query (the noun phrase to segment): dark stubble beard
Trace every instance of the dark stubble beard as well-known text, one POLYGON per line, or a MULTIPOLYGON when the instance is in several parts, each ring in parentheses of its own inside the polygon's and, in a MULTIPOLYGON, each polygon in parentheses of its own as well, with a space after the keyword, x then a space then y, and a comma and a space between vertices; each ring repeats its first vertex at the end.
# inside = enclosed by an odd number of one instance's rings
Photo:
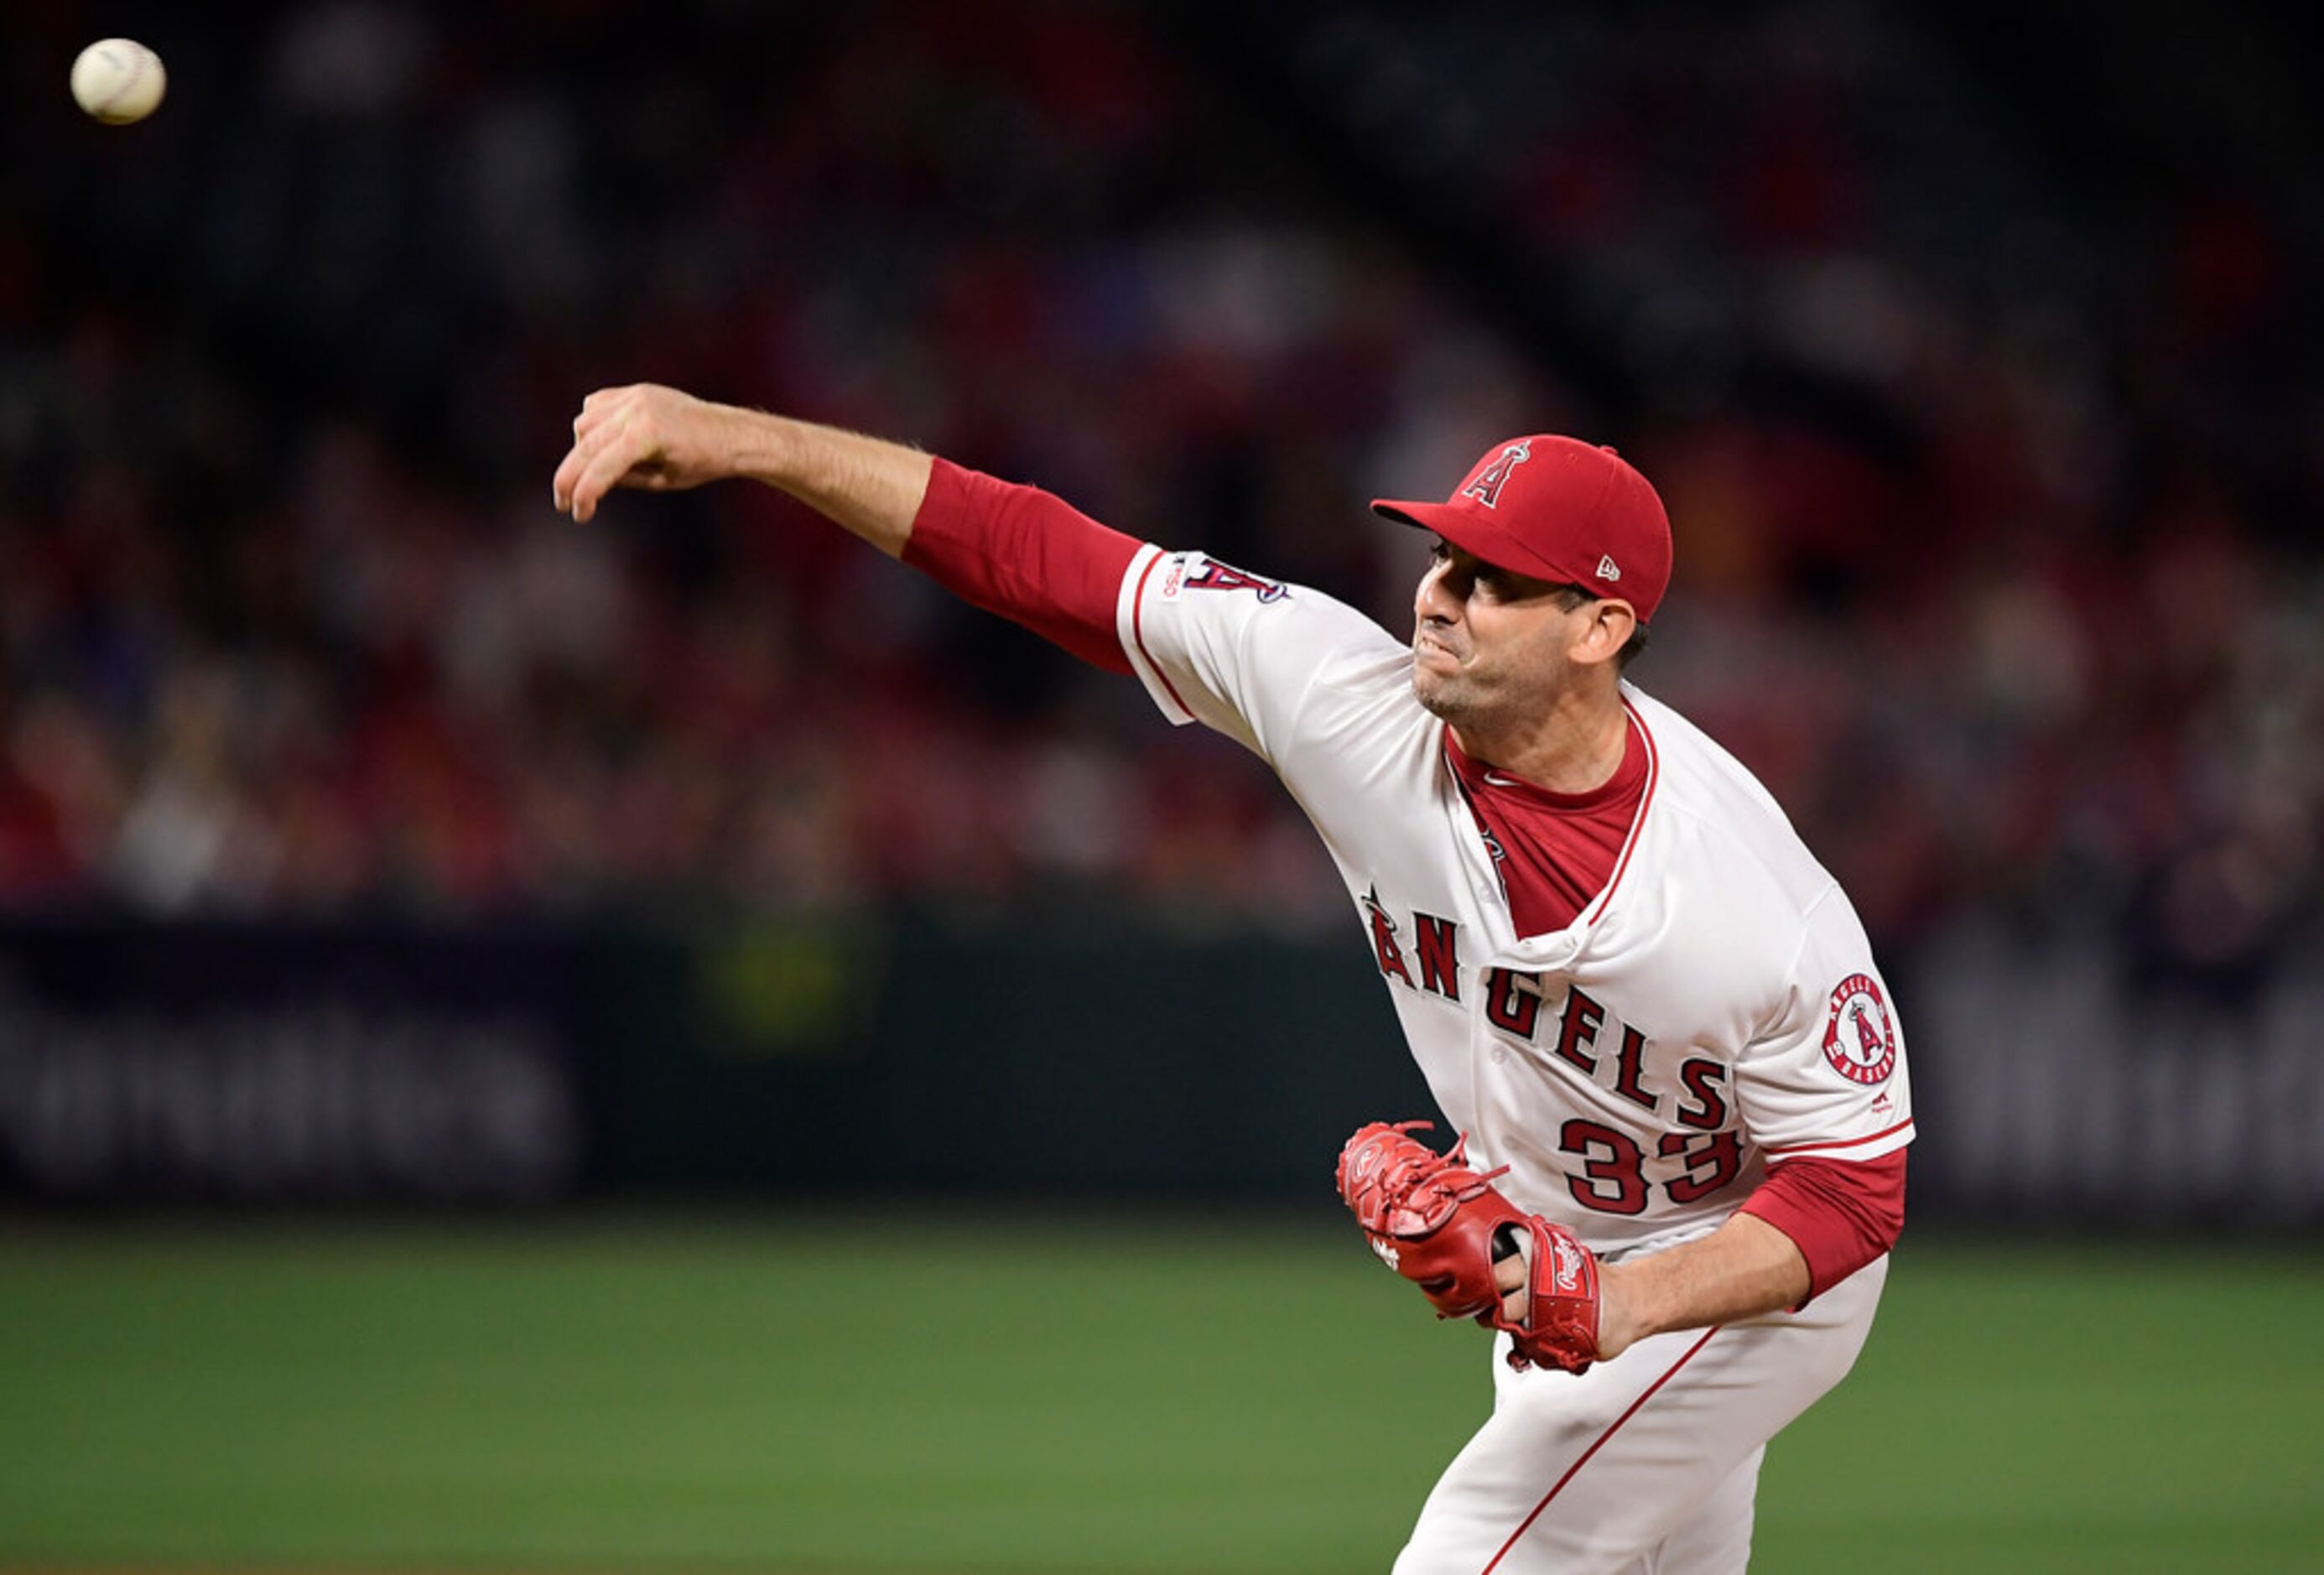
MULTIPOLYGON (((1425 685, 1416 656, 1411 683, 1415 697, 1424 709, 1459 730, 1466 741, 1494 732, 1498 725, 1522 723, 1526 719, 1518 689, 1505 673, 1488 695, 1480 695, 1475 677, 1465 668, 1451 674, 1432 674, 1425 685), (1499 701, 1497 714, 1492 700, 1499 701)), ((1562 680, 1570 680, 1573 669, 1565 668, 1559 671, 1526 675, 1536 681, 1530 686, 1544 707, 1553 705, 1562 690, 1562 680)))

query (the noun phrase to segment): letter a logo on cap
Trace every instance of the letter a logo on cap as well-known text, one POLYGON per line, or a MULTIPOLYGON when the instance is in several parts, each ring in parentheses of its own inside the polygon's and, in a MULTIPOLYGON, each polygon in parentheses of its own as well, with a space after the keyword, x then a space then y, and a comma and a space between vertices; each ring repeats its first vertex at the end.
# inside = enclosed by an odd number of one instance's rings
POLYGON ((1508 445, 1469 482, 1461 490, 1459 495, 1475 497, 1487 508, 1496 508, 1500 493, 1516 465, 1530 458, 1529 442, 1518 441, 1508 445))

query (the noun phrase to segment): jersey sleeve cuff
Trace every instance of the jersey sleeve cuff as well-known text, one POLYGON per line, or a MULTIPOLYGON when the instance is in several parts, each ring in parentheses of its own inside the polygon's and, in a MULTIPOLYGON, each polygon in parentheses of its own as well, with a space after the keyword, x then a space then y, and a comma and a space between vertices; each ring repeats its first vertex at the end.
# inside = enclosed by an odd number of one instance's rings
POLYGON ((1778 1165, 1740 1208, 1786 1235, 1797 1248, 1809 1271, 1809 1292, 1794 1312, 1892 1248, 1903 1227, 1906 1159, 1902 1149, 1877 1159, 1856 1162, 1805 1160, 1778 1165))
POLYGON ((1116 618, 1119 639, 1133 671, 1164 715, 1175 725, 1187 725, 1198 719, 1178 694, 1148 645, 1143 606, 1148 582, 1162 567, 1167 555, 1151 543, 1142 544, 1121 579, 1117 603, 1116 618))

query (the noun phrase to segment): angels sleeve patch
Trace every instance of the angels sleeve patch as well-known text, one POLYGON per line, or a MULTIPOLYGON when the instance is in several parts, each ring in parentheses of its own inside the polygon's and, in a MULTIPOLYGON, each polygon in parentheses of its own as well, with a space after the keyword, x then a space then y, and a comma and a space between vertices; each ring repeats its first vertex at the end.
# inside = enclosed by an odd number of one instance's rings
POLYGON ((1858 1084, 1871 1086, 1887 1082, 1896 1064, 1896 1032, 1879 984, 1870 974, 1859 972, 1848 976, 1832 990, 1822 1045, 1825 1060, 1843 1076, 1858 1084))

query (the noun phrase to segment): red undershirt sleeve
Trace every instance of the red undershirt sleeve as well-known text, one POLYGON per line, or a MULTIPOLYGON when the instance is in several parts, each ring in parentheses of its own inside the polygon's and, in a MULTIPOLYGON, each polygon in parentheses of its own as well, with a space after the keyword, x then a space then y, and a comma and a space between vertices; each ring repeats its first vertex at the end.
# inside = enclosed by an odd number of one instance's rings
POLYGON ((1811 1275, 1809 1301, 1891 1249, 1903 1225, 1906 1150, 1899 1149, 1878 1158, 1862 1161, 1809 1158, 1777 1163, 1740 1208, 1781 1230, 1799 1247, 1811 1275))
POLYGON ((970 603, 1009 618, 1093 665, 1126 675, 1132 671, 1117 633, 1116 610, 1121 582, 1141 543, 1084 516, 1056 496, 1037 488, 1007 483, 937 457, 902 559, 970 603))

